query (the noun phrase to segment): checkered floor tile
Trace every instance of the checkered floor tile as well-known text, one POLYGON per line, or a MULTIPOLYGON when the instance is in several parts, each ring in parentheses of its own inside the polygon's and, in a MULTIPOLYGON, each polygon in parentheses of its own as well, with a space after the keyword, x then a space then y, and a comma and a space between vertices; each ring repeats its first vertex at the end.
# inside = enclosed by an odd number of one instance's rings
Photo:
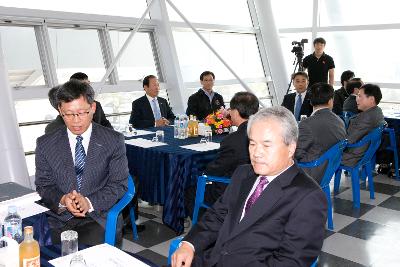
MULTIPOLYGON (((332 193, 334 214, 334 231, 327 230, 318 266, 329 267, 336 266, 351 267, 370 266, 375 267, 384 266, 388 267, 395 266, 400 266, 400 253, 398 253, 398 246, 400 238, 400 182, 383 175, 374 176, 375 199, 369 199, 369 185, 361 182, 360 209, 353 208, 350 178, 343 175, 338 195, 332 193)), ((151 208, 142 208, 140 220, 146 226, 145 231, 139 233, 139 241, 132 241, 132 233, 126 233, 123 240, 122 249, 135 253, 150 260, 160 266, 166 266, 170 241, 175 238, 175 233, 169 228, 162 224, 160 213, 155 211, 151 208)))

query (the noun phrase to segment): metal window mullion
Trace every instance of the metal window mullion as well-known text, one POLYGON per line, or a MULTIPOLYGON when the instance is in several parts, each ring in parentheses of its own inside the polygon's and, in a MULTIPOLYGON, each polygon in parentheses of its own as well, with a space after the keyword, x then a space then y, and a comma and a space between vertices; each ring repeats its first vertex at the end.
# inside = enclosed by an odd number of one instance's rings
POLYGON ((45 82, 48 87, 55 87, 58 83, 57 74, 54 60, 49 37, 48 30, 46 23, 45 22, 39 26, 34 26, 35 34, 37 42, 39 53, 41 63, 45 82))
POLYGON ((153 31, 148 34, 150 41, 153 57, 156 68, 157 73, 159 81, 165 82, 163 81, 165 81, 163 73, 161 66, 161 60, 159 54, 159 50, 157 46, 157 43, 154 32, 153 31))
MULTIPOLYGON (((98 32, 99 39, 102 53, 103 59, 106 69, 108 69, 111 65, 113 61, 114 57, 111 40, 107 26, 105 27, 97 30, 98 32)), ((119 79, 118 80, 118 75, 117 68, 114 68, 109 77, 108 77, 110 84, 117 84, 119 79)))

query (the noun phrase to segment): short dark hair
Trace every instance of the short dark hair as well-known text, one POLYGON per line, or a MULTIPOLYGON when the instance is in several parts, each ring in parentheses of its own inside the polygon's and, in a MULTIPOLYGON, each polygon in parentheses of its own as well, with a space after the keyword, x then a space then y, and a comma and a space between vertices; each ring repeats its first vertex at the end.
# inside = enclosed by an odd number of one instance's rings
POLYGON ((57 110, 58 110, 57 97, 57 93, 59 89, 61 86, 62 85, 57 85, 59 86, 56 86, 50 89, 48 93, 48 98, 50 103, 53 107, 54 108, 57 110))
POLYGON ((309 77, 307 73, 303 71, 299 71, 295 73, 293 73, 291 78, 293 79, 291 80, 294 80, 296 76, 302 76, 308 80, 309 80, 309 77))
POLYGON ((326 40, 324 38, 320 37, 319 37, 315 39, 314 39, 313 43, 314 47, 316 43, 321 43, 325 45, 326 45, 326 40))
POLYGON ((379 86, 374 84, 364 84, 359 88, 364 90, 364 94, 368 96, 373 96, 375 100, 376 105, 378 105, 381 99, 382 99, 382 95, 381 90, 379 86))
POLYGON ((348 94, 352 94, 354 93, 354 89, 356 88, 360 88, 362 86, 362 82, 360 78, 357 78, 349 80, 347 84, 346 83, 346 88, 345 88, 348 94))
POLYGON ((204 76, 211 75, 215 81, 215 76, 213 72, 209 71, 203 71, 205 72, 201 73, 200 78, 201 81, 203 81, 204 76))
POLYGON ((341 75, 341 82, 342 86, 344 86, 344 82, 347 81, 348 81, 353 78, 355 77, 355 76, 354 72, 350 70, 348 70, 344 71, 341 75))
POLYGON ((312 85, 310 89, 311 93, 310 101, 312 106, 324 105, 328 104, 329 100, 334 98, 334 89, 330 84, 321 82, 313 85, 312 85))
POLYGON ((82 72, 77 72, 73 74, 70 78, 70 79, 74 79, 82 81, 84 80, 88 80, 89 79, 87 74, 86 74, 82 72))
POLYGON ((252 115, 258 112, 259 108, 259 101, 257 97, 253 94, 249 92, 237 92, 233 97, 230 102, 230 109, 236 109, 239 113, 240 117, 244 118, 242 119, 247 119, 252 115))
POLYGON ((151 79, 156 78, 156 79, 158 78, 154 75, 150 75, 146 76, 143 80, 143 89, 146 85, 148 88, 150 80, 151 79))
POLYGON ((57 105, 59 108, 62 102, 68 103, 83 96, 89 104, 92 104, 94 101, 95 92, 91 86, 78 80, 74 79, 73 79, 69 81, 60 86, 60 87, 57 92, 57 105))

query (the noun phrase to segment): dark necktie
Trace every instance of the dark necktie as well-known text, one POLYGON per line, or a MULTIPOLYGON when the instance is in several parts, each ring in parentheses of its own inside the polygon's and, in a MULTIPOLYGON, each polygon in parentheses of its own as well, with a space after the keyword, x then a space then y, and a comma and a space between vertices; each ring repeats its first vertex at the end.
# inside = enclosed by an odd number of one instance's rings
POLYGON ((300 114, 301 110, 302 102, 301 94, 298 94, 295 105, 295 108, 294 115, 297 121, 300 121, 300 114))
POLYGON ((269 182, 266 176, 262 176, 261 175, 260 180, 256 188, 247 201, 246 205, 245 206, 245 215, 251 207, 252 207, 259 197, 263 191, 265 184, 266 186, 269 182))
POLYGON ((161 115, 159 107, 158 107, 156 98, 155 97, 152 101, 153 110, 154 114, 155 120, 157 120, 161 119, 161 115))
POLYGON ((77 141, 75 148, 75 169, 77 180, 78 192, 81 190, 83 173, 85 164, 85 160, 86 156, 84 148, 82 142, 83 139, 80 135, 76 137, 77 141))

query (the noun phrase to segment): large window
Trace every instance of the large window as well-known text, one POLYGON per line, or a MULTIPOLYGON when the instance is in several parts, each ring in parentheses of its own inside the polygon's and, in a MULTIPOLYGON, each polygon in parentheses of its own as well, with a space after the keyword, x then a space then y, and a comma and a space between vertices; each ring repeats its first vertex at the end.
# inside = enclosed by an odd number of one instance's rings
MULTIPOLYGON (((151 44, 150 39, 150 33, 142 32, 137 32, 131 40, 121 57, 117 64, 118 76, 119 74, 119 80, 139 80, 150 74, 157 75, 156 67, 155 63, 151 44)), ((116 56, 127 39, 130 33, 128 32, 114 31, 110 31, 110 36, 112 44, 114 56, 116 56)))
POLYGON ((44 79, 35 35, 33 27, 24 27, 0 26, 0 36, 7 69, 8 69, 8 75, 11 86, 15 87, 22 86, 20 87, 31 86, 44 85, 44 79), (19 49, 15 49, 17 45, 19 49))
POLYGON ((313 0, 300 0, 302 1, 294 0, 271 0, 273 11, 275 21, 278 28, 293 28, 310 27, 312 26, 313 4, 313 0))
MULTIPOLYGON (((247 0, 217 0, 219 1, 211 0, 194 1, 180 0, 172 0, 173 3, 184 16, 191 22, 232 25, 248 26, 252 26, 250 15, 248 11, 247 0)), ((179 15, 172 9, 167 2, 167 6, 170 20, 175 21, 183 21, 179 15)))
MULTIPOLYGON (((203 32, 202 34, 205 38, 218 53, 241 78, 247 78, 264 77, 264 74, 255 37, 253 34, 241 34, 223 33, 203 32)), ((210 70, 214 72, 218 80, 234 79, 234 77, 230 72, 199 38, 193 32, 175 31, 174 36, 176 46, 182 74, 185 82, 199 81, 199 76, 203 71, 210 70)))
POLYGON ((105 73, 105 68, 100 46, 97 30, 86 30, 64 29, 56 29, 50 28, 49 31, 50 40, 57 73, 58 82, 61 83, 68 81, 70 76, 74 73, 79 71, 87 74, 92 82, 100 81, 105 73))

